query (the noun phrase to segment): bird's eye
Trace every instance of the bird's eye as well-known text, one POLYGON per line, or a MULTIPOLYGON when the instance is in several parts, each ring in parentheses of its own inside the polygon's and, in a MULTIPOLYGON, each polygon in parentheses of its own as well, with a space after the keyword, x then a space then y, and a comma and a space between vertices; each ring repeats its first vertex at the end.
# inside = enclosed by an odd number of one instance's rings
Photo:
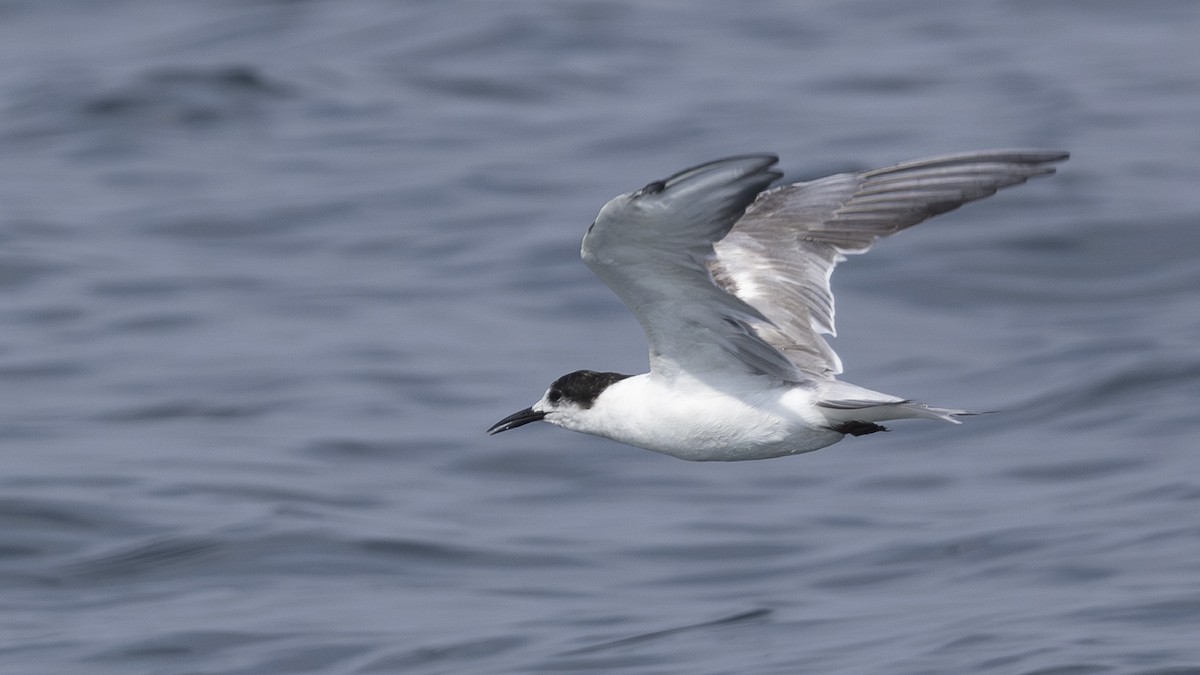
POLYGON ((547 398, 549 402, 554 403, 558 403, 562 396, 561 392, 557 390, 553 390, 548 393, 547 398))

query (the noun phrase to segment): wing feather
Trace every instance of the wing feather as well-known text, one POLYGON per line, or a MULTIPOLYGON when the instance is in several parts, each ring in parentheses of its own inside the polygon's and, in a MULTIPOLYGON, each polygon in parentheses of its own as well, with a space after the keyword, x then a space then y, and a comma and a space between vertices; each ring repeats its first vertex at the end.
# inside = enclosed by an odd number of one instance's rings
POLYGON ((841 361, 822 336, 835 334, 833 297, 829 281, 834 268, 846 255, 866 252, 876 240, 1000 190, 1055 171, 1051 164, 1068 159, 1065 152, 1026 150, 996 150, 936 157, 864 172, 839 174, 812 181, 782 186, 763 192, 715 248, 716 257, 708 262, 714 281, 752 307, 765 318, 749 323, 760 337, 786 355, 799 370, 816 377, 831 377, 843 371, 841 361))
POLYGON ((715 284, 706 266, 713 257, 713 243, 724 238, 749 205, 780 173, 771 168, 778 160, 772 154, 733 157, 693 167, 631 193, 618 196, 604 206, 582 242, 581 255, 587 266, 621 298, 641 324, 649 342, 651 373, 668 379, 682 372, 701 378, 713 373, 765 374, 784 380, 804 379, 789 359, 761 336, 756 328, 770 321, 753 307, 715 284))

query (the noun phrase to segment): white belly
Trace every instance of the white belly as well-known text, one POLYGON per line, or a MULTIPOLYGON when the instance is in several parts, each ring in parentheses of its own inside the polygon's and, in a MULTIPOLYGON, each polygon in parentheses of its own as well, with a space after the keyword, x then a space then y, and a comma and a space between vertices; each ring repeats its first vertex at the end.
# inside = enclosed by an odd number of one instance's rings
POLYGON ((811 411, 811 395, 804 390, 756 392, 742 397, 701 387, 687 387, 685 393, 650 380, 644 375, 629 378, 617 383, 602 395, 607 401, 596 401, 608 411, 602 428, 577 430, 607 437, 620 442, 693 461, 734 461, 771 458, 812 451, 836 442, 844 436, 824 426, 825 420, 811 411))

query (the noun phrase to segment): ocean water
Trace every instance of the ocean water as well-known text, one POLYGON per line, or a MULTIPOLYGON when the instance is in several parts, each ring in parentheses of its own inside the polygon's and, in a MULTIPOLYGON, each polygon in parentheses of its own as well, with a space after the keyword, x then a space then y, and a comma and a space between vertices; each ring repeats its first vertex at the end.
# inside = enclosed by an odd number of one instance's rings
POLYGON ((478 2, 84 0, 0 1, 0 673, 471 673, 1200 674, 1200 6, 1193 1, 877 0, 749 3, 594 0, 478 2), (841 266, 834 280, 846 380, 934 404, 997 411, 958 426, 913 422, 801 456, 760 462, 695 464, 540 425, 487 438, 488 425, 537 399, 551 379, 576 368, 643 372, 646 348, 636 322, 576 257, 581 234, 607 198, 696 163, 733 153, 775 151, 796 180, 953 151, 1016 146, 1071 150, 1060 172, 926 223, 841 266))

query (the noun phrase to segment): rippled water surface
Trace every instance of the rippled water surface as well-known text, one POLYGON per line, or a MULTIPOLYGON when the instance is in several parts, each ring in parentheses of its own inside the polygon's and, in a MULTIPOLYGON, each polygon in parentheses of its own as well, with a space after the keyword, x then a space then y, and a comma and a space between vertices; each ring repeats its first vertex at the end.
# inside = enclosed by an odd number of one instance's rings
POLYGON ((244 2, 3 0, 0 10, 0 673, 1141 673, 1200 673, 1200 43, 1200 6, 1190 0, 1079 3, 1053 0, 790 2, 244 2), (838 271, 840 350, 851 382, 941 405, 999 411, 957 427, 916 421, 796 458, 729 464, 693 464, 540 425, 486 438, 490 423, 536 400, 552 378, 578 368, 642 372, 646 347, 635 321, 577 259, 579 238, 607 197, 725 153, 776 151, 793 179, 955 151, 1016 145, 1072 150, 1059 173, 937 219, 848 262, 838 271))

